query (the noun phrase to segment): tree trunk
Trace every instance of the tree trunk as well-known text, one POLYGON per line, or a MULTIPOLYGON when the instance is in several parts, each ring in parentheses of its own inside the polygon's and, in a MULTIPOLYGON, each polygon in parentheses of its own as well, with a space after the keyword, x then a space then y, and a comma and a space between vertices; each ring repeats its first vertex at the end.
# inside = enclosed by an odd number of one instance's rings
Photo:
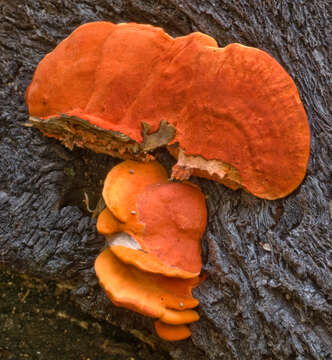
MULTIPOLYGON (((332 355, 332 283, 331 210, 331 181, 330 172, 332 135, 331 130, 331 75, 330 56, 332 34, 329 30, 331 15, 328 0, 268 0, 264 1, 246 0, 155 0, 54 0, 44 1, 13 0, 1 3, 0 52, 1 85, 0 98, 0 260, 4 267, 44 279, 69 284, 73 289, 70 297, 81 309, 99 319, 106 319, 157 347, 154 358, 158 360, 158 349, 166 349, 174 359, 329 359, 332 355), (282 200, 268 201, 256 198, 243 191, 233 191, 212 181, 195 179, 208 198, 209 223, 203 242, 206 279, 194 292, 199 301, 200 321, 191 326, 191 339, 177 343, 162 342, 154 333, 152 320, 112 305, 98 285, 93 268, 93 261, 104 245, 104 238, 96 233, 94 220, 86 210, 83 200, 87 194, 92 208, 100 195, 102 181, 109 169, 119 161, 81 148, 70 151, 54 140, 42 136, 38 130, 21 126, 28 118, 24 95, 38 62, 78 25, 97 20, 120 22, 134 21, 163 27, 172 37, 200 31, 215 38, 221 46, 236 42, 265 50, 282 64, 295 81, 309 118, 312 137, 310 162, 305 181, 294 193, 282 200)), ((163 150, 157 156, 168 167, 172 161, 163 150)))

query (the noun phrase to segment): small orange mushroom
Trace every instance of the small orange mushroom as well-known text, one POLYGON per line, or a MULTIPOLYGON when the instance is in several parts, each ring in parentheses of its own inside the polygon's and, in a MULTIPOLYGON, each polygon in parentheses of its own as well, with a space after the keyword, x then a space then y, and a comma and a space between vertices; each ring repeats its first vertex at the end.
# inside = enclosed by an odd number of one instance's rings
MULTIPOLYGON (((115 245, 113 240, 110 244, 110 248, 113 254, 123 262, 127 264, 133 265, 143 271, 146 271, 151 273, 162 274, 169 277, 174 277, 186 279, 192 278, 198 276, 199 272, 197 273, 192 273, 176 267, 174 267, 163 262, 154 254, 143 251, 137 242, 131 238, 133 241, 124 243, 126 244, 120 243, 122 245, 115 245), (142 250, 142 251, 135 251, 137 250, 142 250)), ((123 233, 119 236, 123 237, 123 233)))
POLYGON ((152 185, 145 188, 138 200, 139 219, 144 225, 144 230, 141 239, 139 239, 143 249, 155 255, 164 263, 172 267, 179 269, 196 276, 200 273, 201 267, 201 247, 200 240, 203 235, 206 226, 207 218, 207 213, 204 196, 199 188, 188 184, 167 182, 169 183, 152 185))
POLYGON ((98 216, 97 229, 106 236, 118 232, 125 232, 127 236, 108 237, 110 249, 122 261, 146 271, 184 278, 198 277, 201 267, 201 249, 200 240, 206 227, 207 215, 204 196, 198 187, 189 184, 168 182, 166 173, 163 167, 155 161, 144 163, 127 160, 114 167, 109 173, 106 178, 103 190, 103 195, 107 208, 98 216), (128 235, 132 237, 131 242, 132 249, 128 247, 128 235), (104 221, 109 218, 109 224, 104 221), (137 247, 143 251, 137 252, 137 247), (121 245, 125 240, 126 246, 121 245), (113 224, 116 218, 117 224, 113 224), (109 233, 105 229, 110 229, 109 233))
POLYGON ((101 234, 105 235, 115 233, 119 231, 120 230, 120 226, 119 222, 108 208, 105 208, 99 215, 97 221, 97 231, 101 234))
MULTIPOLYGON (((107 208, 102 211, 98 218, 97 225, 98 231, 106 236, 108 247, 96 258, 95 269, 100 283, 107 295, 115 305, 128 308, 150 317, 158 318, 162 323, 172 325, 174 330, 173 340, 182 339, 190 335, 189 329, 183 325, 199 320, 198 312, 189 309, 198 306, 198 301, 192 297, 192 288, 198 285, 202 280, 199 276, 201 268, 201 248, 200 241, 205 228, 207 215, 204 197, 199 188, 189 183, 184 184, 169 182, 165 170, 158 162, 140 163, 128 160, 112 168, 105 181, 103 195, 107 208)), ((162 335, 165 340, 171 337, 162 335)))
POLYGON ((187 338, 191 335, 191 332, 187 325, 172 325, 166 324, 159 320, 158 320, 153 324, 155 325, 155 329, 159 337, 167 341, 176 341, 183 340, 187 338))
POLYGON ((191 323, 199 320, 199 316, 197 312, 193 310, 182 310, 182 311, 167 309, 167 311, 160 317, 160 321, 167 324, 175 325, 179 325, 187 323, 191 323))
POLYGON ((147 163, 140 163, 136 161, 127 160, 112 168, 105 179, 103 191, 103 197, 107 207, 120 222, 124 223, 133 222, 133 219, 137 219, 137 199, 141 192, 145 189, 147 185, 167 182, 168 176, 166 171, 158 161, 151 161, 147 163))
POLYGON ((275 199, 289 195, 303 180, 307 166, 310 148, 310 133, 307 117, 294 82, 277 61, 264 51, 238 44, 232 44, 220 49, 214 39, 198 32, 174 39, 158 27, 132 23, 115 25, 108 22, 95 22, 82 25, 40 62, 26 94, 31 123, 46 134, 62 140, 69 148, 78 145, 125 159, 150 159, 148 152, 164 145, 169 145, 169 150, 179 159, 171 176, 183 180, 193 174, 215 180, 235 189, 240 187, 261 198, 275 199))
POLYGON ((192 322, 198 320, 199 316, 188 315, 184 310, 183 314, 183 322, 181 322, 182 310, 190 309, 198 306, 198 300, 192 298, 191 289, 199 283, 198 279, 189 279, 185 280, 141 271, 134 266, 127 265, 119 260, 109 249, 105 249, 97 258, 95 264, 95 270, 100 283, 109 298, 115 305, 128 308, 147 316, 155 318, 160 318, 167 315, 168 309, 179 310, 178 322, 183 323, 192 322))

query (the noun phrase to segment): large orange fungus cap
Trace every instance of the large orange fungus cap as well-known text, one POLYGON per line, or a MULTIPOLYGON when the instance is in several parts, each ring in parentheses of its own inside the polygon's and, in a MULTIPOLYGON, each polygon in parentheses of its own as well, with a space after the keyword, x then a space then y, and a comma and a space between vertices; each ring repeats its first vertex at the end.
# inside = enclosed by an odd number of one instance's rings
POLYGON ((47 135, 59 138, 68 146, 78 145, 125 159, 149 159, 148 151, 167 144, 172 154, 179 159, 172 176, 179 179, 187 178, 192 174, 216 180, 234 189, 241 187, 258 197, 274 199, 288 195, 302 182, 306 171, 310 147, 310 135, 307 117, 294 82, 278 62, 264 51, 238 44, 232 44, 220 49, 214 39, 198 32, 174 39, 158 27, 132 23, 115 25, 108 22, 96 22, 80 26, 40 62, 26 94, 31 123, 39 128, 47 135))

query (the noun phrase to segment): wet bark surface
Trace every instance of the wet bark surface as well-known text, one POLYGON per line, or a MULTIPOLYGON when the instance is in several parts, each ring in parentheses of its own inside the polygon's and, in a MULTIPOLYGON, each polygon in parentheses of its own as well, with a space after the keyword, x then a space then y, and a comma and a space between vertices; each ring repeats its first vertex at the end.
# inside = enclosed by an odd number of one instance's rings
MULTIPOLYGON (((5 268, 56 283, 70 284, 70 299, 80 308, 82 318, 88 314, 101 321, 105 320, 134 335, 155 350, 147 358, 159 359, 165 349, 173 359, 328 359, 332 357, 332 272, 331 219, 329 209, 331 198, 331 109, 331 53, 330 9, 328 0, 300 1, 269 0, 262 2, 251 0, 194 1, 172 0, 145 1, 135 0, 59 0, 41 1, 0 1, 0 72, 0 261, 5 268), (154 335, 152 320, 112 305, 98 285, 93 269, 93 261, 104 245, 104 239, 96 233, 95 222, 87 211, 83 199, 88 195, 91 208, 98 201, 104 175, 120 160, 81 149, 68 150, 56 141, 42 136, 38 130, 21 126, 29 118, 23 96, 38 62, 78 25, 95 20, 118 22, 134 21, 161 26, 174 37, 196 31, 201 31, 215 37, 221 47, 233 41, 263 49, 276 58, 294 79, 307 112, 312 132, 311 155, 307 175, 302 185, 287 198, 275 201, 260 200, 242 191, 233 191, 211 181, 195 179, 208 198, 209 224, 203 241, 204 268, 208 279, 193 292, 200 302, 201 321, 192 325, 192 338, 178 343, 164 343, 154 335)), ((162 150, 157 156, 168 168, 172 160, 162 150)))

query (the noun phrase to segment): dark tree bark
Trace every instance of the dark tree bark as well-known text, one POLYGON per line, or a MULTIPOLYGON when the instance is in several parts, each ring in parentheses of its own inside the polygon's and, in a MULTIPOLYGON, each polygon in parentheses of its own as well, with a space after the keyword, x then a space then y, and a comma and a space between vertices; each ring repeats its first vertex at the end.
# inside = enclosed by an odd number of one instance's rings
MULTIPOLYGON (((116 324, 169 351, 173 359, 329 359, 332 355, 332 275, 331 220, 328 206, 331 195, 331 67, 331 9, 329 0, 268 0, 264 1, 248 0, 155 0, 51 0, 47 1, 1 0, 0 5, 0 74, 0 260, 6 267, 32 275, 67 283, 74 287, 72 298, 84 312, 116 324), (153 334, 153 320, 113 306, 98 285, 93 269, 93 262, 105 242, 95 231, 95 222, 86 211, 82 201, 85 191, 94 205, 100 193, 102 179, 117 160, 80 149, 68 150, 56 141, 43 137, 39 131, 21 126, 28 118, 24 97, 25 90, 40 59, 81 23, 103 19, 115 22, 135 21, 161 26, 174 37, 199 30, 216 38, 221 47, 233 41, 263 49, 276 58, 294 79, 307 112, 312 132, 311 155, 307 175, 302 185, 286 199, 265 202, 242 191, 233 191, 213 182, 195 179, 208 197, 209 222, 206 235, 203 240, 206 281, 194 291, 200 304, 201 321, 191 326, 193 334, 189 340, 178 343, 163 343, 153 334)), ((172 160, 162 152, 157 156, 168 166, 172 160)))

